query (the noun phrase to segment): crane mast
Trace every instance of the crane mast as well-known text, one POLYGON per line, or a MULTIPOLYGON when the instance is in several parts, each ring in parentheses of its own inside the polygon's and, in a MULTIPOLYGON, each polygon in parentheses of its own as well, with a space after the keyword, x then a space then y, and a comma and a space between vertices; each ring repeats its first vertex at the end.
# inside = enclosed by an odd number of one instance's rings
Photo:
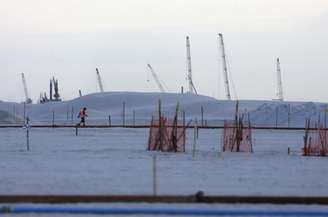
POLYGON ((281 73, 280 62, 279 58, 277 58, 277 96, 279 101, 283 101, 284 100, 283 98, 283 94, 282 79, 281 73))
POLYGON ((187 54, 186 52, 187 58, 187 69, 188 73, 187 75, 189 90, 190 93, 194 93, 198 94, 197 93, 196 89, 193 83, 192 76, 191 58, 190 45, 190 43, 189 36, 186 36, 186 46, 187 54))
POLYGON ((104 91, 102 82, 98 68, 96 68, 96 70, 97 78, 100 90, 101 93, 105 92, 104 91))
POLYGON ((154 79, 157 85, 161 92, 166 92, 165 89, 161 83, 160 80, 150 64, 147 64, 148 67, 151 72, 154 79))
POLYGON ((221 49, 223 64, 224 80, 226 96, 227 100, 231 100, 230 90, 229 85, 228 75, 226 59, 225 50, 224 45, 223 36, 220 32, 219 34, 220 40, 221 49))
POLYGON ((33 102, 32 101, 29 97, 27 86, 25 78, 24 73, 21 73, 23 85, 25 97, 25 103, 29 104, 33 102))

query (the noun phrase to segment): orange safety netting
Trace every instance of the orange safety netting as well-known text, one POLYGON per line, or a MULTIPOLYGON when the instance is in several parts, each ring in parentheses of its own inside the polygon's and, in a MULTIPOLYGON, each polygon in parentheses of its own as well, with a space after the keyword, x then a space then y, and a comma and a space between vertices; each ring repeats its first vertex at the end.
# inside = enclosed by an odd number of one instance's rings
POLYGON ((320 127, 316 130, 309 130, 307 131, 305 137, 304 135, 304 140, 303 155, 306 156, 328 156, 328 138, 327 131, 325 130, 321 127, 320 127))
POLYGON ((151 123, 149 134, 148 146, 148 150, 153 151, 157 150, 167 152, 183 152, 185 151, 185 147, 186 135, 185 127, 181 126, 178 125, 177 121, 168 120, 165 118, 161 118, 160 121, 156 120, 152 120, 151 123))
POLYGON ((223 140, 222 151, 225 152, 225 151, 232 152, 253 152, 252 143, 252 132, 250 127, 248 127, 244 128, 242 125, 238 127, 239 126, 234 123, 230 123, 226 122, 224 124, 223 140))

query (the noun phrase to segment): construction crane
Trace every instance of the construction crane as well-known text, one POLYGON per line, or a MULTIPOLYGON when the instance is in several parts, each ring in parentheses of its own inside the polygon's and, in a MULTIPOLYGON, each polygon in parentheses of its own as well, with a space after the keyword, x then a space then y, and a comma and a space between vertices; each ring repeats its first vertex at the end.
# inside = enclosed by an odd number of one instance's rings
POLYGON ((100 90, 101 93, 105 92, 104 91, 102 82, 98 68, 96 68, 96 70, 97 78, 100 90))
POLYGON ((21 73, 23 85, 25 96, 25 103, 27 104, 31 104, 32 102, 31 98, 29 96, 26 82, 25 78, 24 73, 21 73))
POLYGON ((226 97, 227 100, 231 100, 231 96, 230 92, 228 76, 227 66, 226 59, 225 51, 223 37, 222 33, 219 33, 220 43, 221 50, 223 63, 224 80, 225 87, 226 97))
POLYGON ((159 78, 155 72, 150 64, 147 64, 148 67, 151 72, 154 79, 157 85, 161 92, 166 92, 166 91, 159 78))
POLYGON ((276 65, 277 69, 277 100, 282 101, 284 100, 283 95, 282 79, 281 73, 280 62, 279 58, 277 58, 277 67, 276 65))
POLYGON ((188 71, 187 78, 188 82, 189 90, 190 93, 194 93, 197 94, 197 92, 195 87, 193 83, 192 76, 191 58, 190 45, 190 43, 189 36, 186 36, 186 41, 187 57, 187 73, 188 71))

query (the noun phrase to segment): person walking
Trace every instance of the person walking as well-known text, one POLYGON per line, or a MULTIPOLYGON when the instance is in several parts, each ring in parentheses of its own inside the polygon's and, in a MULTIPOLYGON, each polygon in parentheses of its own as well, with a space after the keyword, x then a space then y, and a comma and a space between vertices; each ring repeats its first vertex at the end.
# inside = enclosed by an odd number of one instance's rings
POLYGON ((85 107, 81 108, 81 109, 79 113, 78 118, 80 118, 80 122, 78 123, 79 127, 82 123, 82 126, 85 126, 85 117, 89 117, 88 116, 86 113, 87 108, 85 107))

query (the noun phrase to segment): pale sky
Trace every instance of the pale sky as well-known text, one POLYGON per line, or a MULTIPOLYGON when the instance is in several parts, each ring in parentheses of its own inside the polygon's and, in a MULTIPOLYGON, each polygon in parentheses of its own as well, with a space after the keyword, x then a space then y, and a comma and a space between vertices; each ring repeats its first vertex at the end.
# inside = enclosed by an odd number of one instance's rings
POLYGON ((229 76, 233 78, 232 95, 241 99, 263 99, 270 100, 275 97, 276 88, 275 59, 280 56, 285 100, 328 102, 327 86, 328 78, 328 0, 322 0, 201 0, 122 0, 118 1, 106 0, 12 0, 8 1, 0 0, 1 5, 0 10, 0 73, 3 81, 0 87, 0 100, 21 102, 25 99, 20 74, 24 71, 31 98, 36 101, 40 93, 48 90, 49 80, 53 75, 59 79, 60 94, 65 99, 77 98, 79 88, 85 94, 98 91, 95 68, 99 68, 106 91, 159 91, 146 66, 149 62, 171 91, 178 92, 183 84, 187 90, 185 36, 189 35, 191 42, 191 54, 194 84, 199 93, 221 99, 225 97, 223 85, 222 64, 217 33, 223 33, 230 72, 229 76))

